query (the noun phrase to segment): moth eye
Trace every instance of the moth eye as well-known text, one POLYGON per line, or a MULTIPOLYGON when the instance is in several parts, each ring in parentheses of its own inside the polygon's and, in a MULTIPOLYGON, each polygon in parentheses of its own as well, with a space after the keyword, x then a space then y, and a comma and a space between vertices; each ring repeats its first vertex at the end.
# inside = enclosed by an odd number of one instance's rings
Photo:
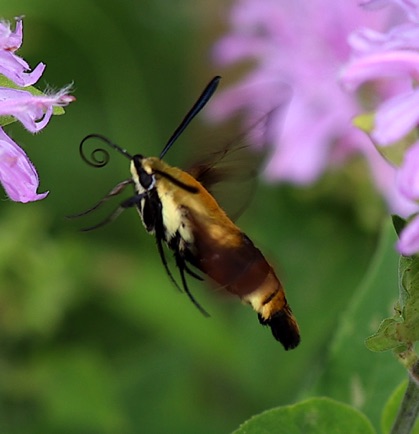
POLYGON ((148 189, 151 185, 153 182, 153 175, 148 174, 148 173, 143 170, 141 170, 139 175, 139 179, 142 186, 146 189, 148 189))

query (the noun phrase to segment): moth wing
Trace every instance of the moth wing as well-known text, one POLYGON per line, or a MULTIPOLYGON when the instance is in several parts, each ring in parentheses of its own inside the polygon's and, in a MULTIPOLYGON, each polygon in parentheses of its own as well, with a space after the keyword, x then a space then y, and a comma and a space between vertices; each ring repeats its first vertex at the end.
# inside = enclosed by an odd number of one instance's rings
MULTIPOLYGON (((233 221, 237 219, 248 206, 256 189, 257 183, 257 176, 260 171, 266 152, 266 147, 262 147, 266 143, 265 132, 270 116, 265 115, 260 118, 246 131, 238 136, 234 140, 226 141, 214 148, 213 144, 204 157, 199 158, 185 170, 189 173, 211 193, 233 221), (255 150, 255 144, 259 144, 259 150, 255 150)), ((200 152, 204 153, 201 147, 200 152)))
POLYGON ((185 259, 208 276, 221 287, 242 297, 256 288, 263 282, 270 268, 262 254, 254 245, 251 240, 219 210, 220 214, 204 215, 197 213, 189 209, 187 213, 189 224, 193 234, 193 246, 188 246, 185 252, 185 259))

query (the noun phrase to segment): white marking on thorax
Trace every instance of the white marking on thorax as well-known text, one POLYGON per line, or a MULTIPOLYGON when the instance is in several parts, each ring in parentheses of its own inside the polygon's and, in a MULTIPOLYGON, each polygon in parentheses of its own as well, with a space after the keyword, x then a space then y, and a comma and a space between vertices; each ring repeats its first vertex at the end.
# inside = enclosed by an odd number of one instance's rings
POLYGON ((162 204, 162 212, 163 222, 166 229, 166 235, 167 239, 174 237, 177 231, 178 231, 182 239, 187 243, 193 242, 193 237, 188 218, 187 218, 185 209, 179 204, 175 202, 173 195, 170 191, 166 191, 158 195, 162 204))
MULTIPOLYGON (((165 228, 166 241, 168 241, 176 235, 178 231, 185 244, 193 242, 193 235, 185 210, 180 204, 176 203, 173 197, 173 191, 162 188, 159 189, 154 178, 149 190, 156 187, 162 207, 162 214, 163 224, 165 228)), ((131 172, 136 192, 140 194, 147 190, 141 185, 137 171, 133 163, 131 165, 131 172)), ((145 199, 141 200, 139 213, 144 225, 144 220, 142 215, 144 208, 145 199)))
MULTIPOLYGON (((131 163, 130 171, 131 171, 133 182, 134 180, 134 188, 137 194, 141 194, 145 192, 146 190, 140 183, 138 174, 133 163, 131 163)), ((142 199, 140 202, 139 209, 137 209, 138 213, 140 217, 144 227, 147 229, 143 216, 144 207, 146 199, 142 199)), ((149 232, 150 234, 154 234, 154 230, 149 232)), ((154 188, 155 181, 153 182, 153 186, 154 188)))

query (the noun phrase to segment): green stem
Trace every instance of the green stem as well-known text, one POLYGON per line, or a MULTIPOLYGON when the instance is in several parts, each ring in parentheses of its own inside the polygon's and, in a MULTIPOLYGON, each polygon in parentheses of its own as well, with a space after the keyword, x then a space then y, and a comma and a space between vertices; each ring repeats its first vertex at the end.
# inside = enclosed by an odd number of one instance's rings
POLYGON ((417 417, 419 413, 419 362, 416 362, 411 369, 407 388, 397 416, 391 431, 391 434, 407 434, 411 433, 417 417))

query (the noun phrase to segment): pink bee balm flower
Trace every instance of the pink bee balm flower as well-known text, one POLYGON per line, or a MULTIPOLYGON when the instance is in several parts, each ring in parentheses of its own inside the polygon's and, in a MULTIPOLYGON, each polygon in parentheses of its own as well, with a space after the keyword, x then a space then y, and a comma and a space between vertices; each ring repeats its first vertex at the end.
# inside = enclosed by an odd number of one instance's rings
POLYGON ((351 47, 347 40, 349 35, 358 28, 368 26, 374 29, 384 29, 391 11, 367 12, 354 1, 342 0, 293 0, 237 0, 230 14, 231 31, 215 47, 215 58, 220 64, 227 65, 250 60, 256 64, 248 75, 239 83, 215 97, 209 108, 212 119, 221 120, 240 111, 247 113, 249 125, 262 114, 270 113, 272 108, 276 108, 270 120, 266 136, 273 145, 273 151, 265 172, 269 179, 287 181, 302 185, 311 183, 318 179, 330 165, 338 165, 357 152, 363 154, 368 162, 376 185, 389 204, 391 211, 406 216, 415 206, 399 193, 395 186, 395 169, 383 159, 371 145, 370 139, 352 125, 353 117, 363 111, 356 96, 345 91, 338 79, 340 70, 347 61, 351 53, 351 47))
POLYGON ((41 76, 45 68, 45 64, 39 63, 35 69, 31 72, 28 64, 21 58, 13 53, 21 46, 23 37, 23 25, 21 19, 17 19, 16 28, 14 32, 10 30, 10 24, 6 22, 0 21, 0 73, 2 74, 14 82, 17 86, 26 86, 34 84, 41 76))
POLYGON ((75 98, 67 94, 69 88, 65 88, 55 94, 34 96, 28 91, 0 87, 0 116, 11 115, 20 121, 30 132, 35 133, 44 128, 48 123, 53 113, 53 107, 60 106, 64 106, 73 101, 75 98))
MULTIPOLYGON (((405 12, 404 21, 385 32, 378 32, 371 29, 361 28, 354 32, 349 39, 353 49, 353 58, 343 70, 341 76, 342 82, 348 89, 354 89, 367 82, 386 83, 387 93, 381 95, 381 103, 377 108, 375 114, 375 124, 371 134, 372 138, 378 145, 385 146, 390 145, 401 139, 417 126, 419 119, 419 93, 415 87, 419 79, 419 2, 408 0, 387 0, 384 4, 393 3, 399 7, 399 13, 405 12)), ((372 0, 365 2, 367 6, 384 3, 372 0)))
MULTIPOLYGON (((351 90, 366 82, 386 79, 389 87, 393 88, 393 92, 388 92, 389 97, 375 110, 375 124, 371 134, 375 142, 382 146, 390 145, 401 139, 417 126, 419 119, 419 91, 415 89, 414 84, 419 78, 419 51, 413 51, 409 48, 405 50, 393 50, 377 52, 356 58, 348 64, 342 72, 342 82, 351 90)), ((416 33, 419 38, 419 25, 416 33)))
MULTIPOLYGON (((419 92, 416 87, 419 80, 419 3, 414 0, 388 0, 384 2, 371 0, 364 3, 368 6, 374 6, 379 3, 393 3, 399 7, 399 11, 404 13, 404 20, 384 33, 377 32, 370 29, 360 29, 352 34, 350 40, 353 50, 353 58, 342 72, 342 82, 349 88, 353 89, 367 82, 386 87, 388 93, 378 95, 378 105, 374 114, 374 127, 370 133, 376 145, 387 146, 402 140, 412 133, 416 133, 419 122, 419 92)), ((417 214, 419 209, 419 142, 415 142, 404 154, 404 160, 396 175, 396 188, 401 196, 415 205, 409 214, 413 216, 401 233, 397 246, 400 253, 407 256, 419 253, 419 218, 417 214)))
POLYGON ((26 202, 43 199, 47 196, 48 192, 40 194, 35 193, 39 185, 38 176, 36 170, 22 149, 6 135, 0 127, 0 180, 8 195, 13 201, 26 202))
MULTIPOLYGON (((5 84, 0 86, 0 116, 12 116, 23 124, 26 129, 33 133, 40 131, 47 125, 53 113, 53 108, 67 105, 75 99, 68 94, 69 88, 65 88, 54 94, 34 94, 29 90, 19 89, 9 86, 6 79, 1 80, 0 83, 5 84)), ((36 170, 23 150, 7 136, 5 132, 0 127, 0 181, 11 200, 22 202, 28 202, 43 199, 48 193, 37 194, 39 180, 36 170)), ((23 27, 21 19, 17 19, 16 28, 12 31, 8 22, 0 21, 0 73, 19 87, 26 87, 35 83, 40 78, 46 66, 41 63, 31 71, 28 64, 14 53, 22 44, 23 27)))

